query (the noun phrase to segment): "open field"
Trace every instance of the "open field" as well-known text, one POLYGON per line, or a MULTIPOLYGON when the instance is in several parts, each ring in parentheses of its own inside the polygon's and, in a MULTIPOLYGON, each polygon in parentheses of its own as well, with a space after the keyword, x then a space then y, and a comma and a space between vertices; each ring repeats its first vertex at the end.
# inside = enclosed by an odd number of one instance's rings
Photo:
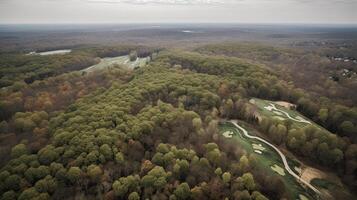
POLYGON ((115 65, 120 65, 125 66, 131 69, 133 69, 136 67, 141 67, 147 64, 150 60, 150 58, 149 57, 143 58, 139 58, 139 57, 134 61, 130 61, 129 56, 128 55, 124 56, 121 56, 109 58, 102 58, 100 62, 100 63, 97 64, 89 67, 81 71, 90 72, 102 69, 115 65))
POLYGON ((317 127, 317 128, 321 128, 321 127, 307 118, 305 117, 295 110, 289 109, 286 107, 281 105, 281 102, 274 102, 272 101, 255 98, 254 98, 250 100, 250 103, 257 106, 257 111, 255 114, 258 118, 259 120, 261 117, 265 117, 274 118, 280 120, 287 120, 291 121, 294 126, 298 128, 302 128, 308 125, 313 125, 317 127))

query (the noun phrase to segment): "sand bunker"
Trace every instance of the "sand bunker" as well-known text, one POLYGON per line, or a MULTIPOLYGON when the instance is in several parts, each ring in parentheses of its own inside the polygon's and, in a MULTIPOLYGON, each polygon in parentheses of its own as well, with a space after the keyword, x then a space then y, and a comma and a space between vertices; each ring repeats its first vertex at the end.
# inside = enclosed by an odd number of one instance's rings
POLYGON ((265 150, 265 146, 264 148, 261 144, 257 144, 253 143, 252 146, 254 150, 264 151, 265 150))
POLYGON ((256 150, 253 151, 258 154, 262 154, 262 151, 256 150))
POLYGON ((276 109, 272 106, 265 106, 264 108, 269 111, 273 111, 271 110, 276 109))
POLYGON ((227 138, 232 138, 234 133, 231 131, 227 131, 223 133, 223 136, 227 138))
POLYGON ((284 176, 285 176, 285 170, 279 166, 275 164, 276 165, 271 166, 271 169, 279 174, 279 175, 284 176))
POLYGON ((302 171, 300 167, 296 167, 295 165, 294 170, 300 174, 300 176, 302 171))

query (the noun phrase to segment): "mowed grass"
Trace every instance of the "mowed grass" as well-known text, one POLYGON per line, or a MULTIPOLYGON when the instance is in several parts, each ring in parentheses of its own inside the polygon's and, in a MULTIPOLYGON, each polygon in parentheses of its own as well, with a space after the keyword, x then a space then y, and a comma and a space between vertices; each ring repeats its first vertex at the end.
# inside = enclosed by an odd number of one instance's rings
POLYGON ((136 58, 138 59, 134 61, 130 61, 130 59, 128 55, 124 56, 121 56, 109 58, 105 58, 101 59, 100 63, 97 64, 87 68, 87 69, 82 70, 88 72, 99 70, 115 65, 125 66, 131 69, 133 69, 136 67, 141 67, 146 65, 150 60, 150 58, 149 57, 143 58, 136 58))
POLYGON ((281 106, 277 104, 272 101, 255 98, 251 99, 254 100, 254 105, 256 105, 258 109, 257 108, 258 115, 262 117, 273 118, 277 119, 282 118, 285 120, 289 120, 295 128, 302 128, 309 125, 312 125, 320 129, 322 129, 322 127, 315 123, 311 120, 307 118, 295 110, 291 110, 285 107, 281 106), (267 110, 265 107, 270 106, 271 103, 275 105, 275 107, 279 109, 288 113, 291 117, 296 119, 300 119, 300 118, 310 122, 312 124, 302 122, 298 122, 290 119, 284 114, 283 115, 279 114, 275 113, 277 112, 267 110))
MULTIPOLYGON (((233 138, 225 138, 237 144, 249 154, 254 154, 256 158, 257 163, 257 167, 264 171, 269 175, 280 176, 287 190, 291 196, 290 199, 299 199, 299 195, 302 194, 308 197, 308 199, 313 199, 313 192, 305 189, 298 181, 285 170, 283 163, 280 157, 276 151, 269 146, 256 140, 243 137, 235 126, 230 123, 222 123, 219 127, 220 131, 222 134, 227 131, 233 132, 233 138), (255 153, 254 150, 257 150, 253 146, 261 144, 262 154, 255 153), (279 169, 280 174, 285 174, 285 176, 281 176, 278 172, 273 170, 272 167, 275 169, 279 169)), ((251 134, 255 131, 252 129, 239 123, 243 127, 251 134)))

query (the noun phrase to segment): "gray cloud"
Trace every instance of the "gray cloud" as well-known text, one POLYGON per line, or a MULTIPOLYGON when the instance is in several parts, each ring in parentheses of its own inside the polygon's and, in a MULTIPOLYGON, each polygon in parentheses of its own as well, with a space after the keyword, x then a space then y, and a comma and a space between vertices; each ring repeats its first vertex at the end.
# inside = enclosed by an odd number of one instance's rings
POLYGON ((357 0, 30 0, 0 0, 0 23, 116 23, 147 22, 184 22, 193 23, 198 22, 261 23, 357 23, 357 0))
POLYGON ((162 5, 214 5, 221 4, 232 3, 241 1, 243 0, 84 0, 90 3, 110 3, 114 4, 117 3, 136 4, 143 4, 143 5, 147 4, 162 5))
POLYGON ((239 3, 260 2, 269 2, 273 3, 282 2, 288 3, 291 2, 291 3, 295 2, 307 4, 310 3, 317 3, 321 2, 326 3, 341 3, 345 4, 356 3, 357 1, 357 0, 82 0, 91 3, 99 3, 116 4, 120 3, 142 5, 148 4, 157 5, 214 5, 235 4, 239 3))

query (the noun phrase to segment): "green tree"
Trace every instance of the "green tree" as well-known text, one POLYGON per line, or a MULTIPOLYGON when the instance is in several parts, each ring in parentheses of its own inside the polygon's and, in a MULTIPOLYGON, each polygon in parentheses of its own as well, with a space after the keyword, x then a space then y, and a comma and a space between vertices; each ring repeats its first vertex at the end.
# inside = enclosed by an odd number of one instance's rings
POLYGON ((174 166, 173 171, 179 178, 183 180, 187 175, 189 171, 189 164, 187 160, 177 160, 175 165, 174 166))
POLYGON ((198 131, 202 128, 202 123, 201 118, 194 118, 192 121, 193 126, 197 132, 198 131))
POLYGON ((59 158, 59 155, 55 150, 53 146, 49 145, 42 149, 38 152, 39 157, 39 161, 43 164, 49 165, 51 163, 59 158))
POLYGON ((28 150, 25 144, 19 144, 15 146, 11 149, 11 157, 13 158, 17 158, 23 155, 28 154, 28 150))
POLYGON ((251 196, 254 200, 268 200, 268 198, 267 198, 259 192, 258 191, 254 191, 251 196))
POLYGON ((223 172, 222 179, 225 184, 229 184, 229 183, 231 179, 231 173, 227 172, 225 172, 224 174, 223 172))
POLYGON ((216 168, 215 173, 217 176, 221 176, 222 174, 223 173, 221 168, 219 167, 220 168, 216 168))
POLYGON ((124 156, 121 152, 117 152, 119 153, 116 153, 115 158, 116 163, 121 164, 123 164, 125 160, 124 161, 124 156))
POLYGON ((115 196, 124 197, 127 193, 132 192, 138 190, 140 179, 140 177, 136 175, 134 176, 131 175, 127 177, 122 177, 115 181, 112 186, 114 191, 115 196))
POLYGON ((87 173, 89 177, 90 177, 93 182, 98 182, 100 179, 103 173, 102 169, 99 166, 95 165, 94 166, 93 164, 89 166, 87 170, 87 173))
POLYGON ((251 173, 244 173, 242 177, 244 185, 246 189, 250 190, 250 191, 255 189, 255 184, 253 176, 251 173))
POLYGON ((57 186, 57 183, 55 179, 50 176, 46 176, 45 178, 40 180, 36 182, 35 187, 36 190, 40 193, 52 193, 56 190, 57 186))
POLYGON ((247 155, 244 155, 240 158, 239 163, 239 167, 242 172, 244 172, 248 171, 250 167, 249 163, 249 159, 245 156, 247 155))
POLYGON ((67 175, 67 179, 72 183, 77 183, 75 182, 79 181, 81 174, 82 173, 79 167, 72 167, 68 170, 67 175))
POLYGON ((20 189, 20 185, 21 179, 18 175, 11 175, 6 178, 4 183, 5 187, 9 190, 15 190, 15 191, 20 189))
POLYGON ((17 196, 15 191, 11 190, 6 192, 2 195, 2 196, 1 200, 12 200, 16 199, 16 195, 17 196))
POLYGON ((189 198, 191 194, 190 188, 188 184, 186 183, 182 183, 178 186, 177 187, 174 192, 175 196, 180 200, 184 200, 189 198))
POLYGON ((165 154, 169 152, 169 146, 166 144, 160 143, 157 147, 156 149, 158 153, 159 152, 163 154, 165 154))
POLYGON ((133 192, 129 194, 131 195, 128 196, 128 200, 140 200, 140 197, 138 193, 137 192, 133 192))
POLYGON ((343 121, 340 126, 340 129, 344 132, 348 134, 352 134, 355 133, 356 130, 353 123, 350 121, 343 121))
POLYGON ((35 198, 39 196, 39 194, 34 187, 30 187, 32 188, 29 188, 23 191, 20 195, 18 199, 21 200, 27 200, 35 198))
POLYGON ((318 117, 320 121, 321 120, 324 124, 325 123, 328 117, 328 109, 326 108, 321 108, 318 113, 318 117))
POLYGON ((107 161, 112 160, 113 158, 113 154, 112 150, 108 144, 102 144, 104 145, 100 146, 100 150, 99 148, 100 153, 104 156, 107 161))

